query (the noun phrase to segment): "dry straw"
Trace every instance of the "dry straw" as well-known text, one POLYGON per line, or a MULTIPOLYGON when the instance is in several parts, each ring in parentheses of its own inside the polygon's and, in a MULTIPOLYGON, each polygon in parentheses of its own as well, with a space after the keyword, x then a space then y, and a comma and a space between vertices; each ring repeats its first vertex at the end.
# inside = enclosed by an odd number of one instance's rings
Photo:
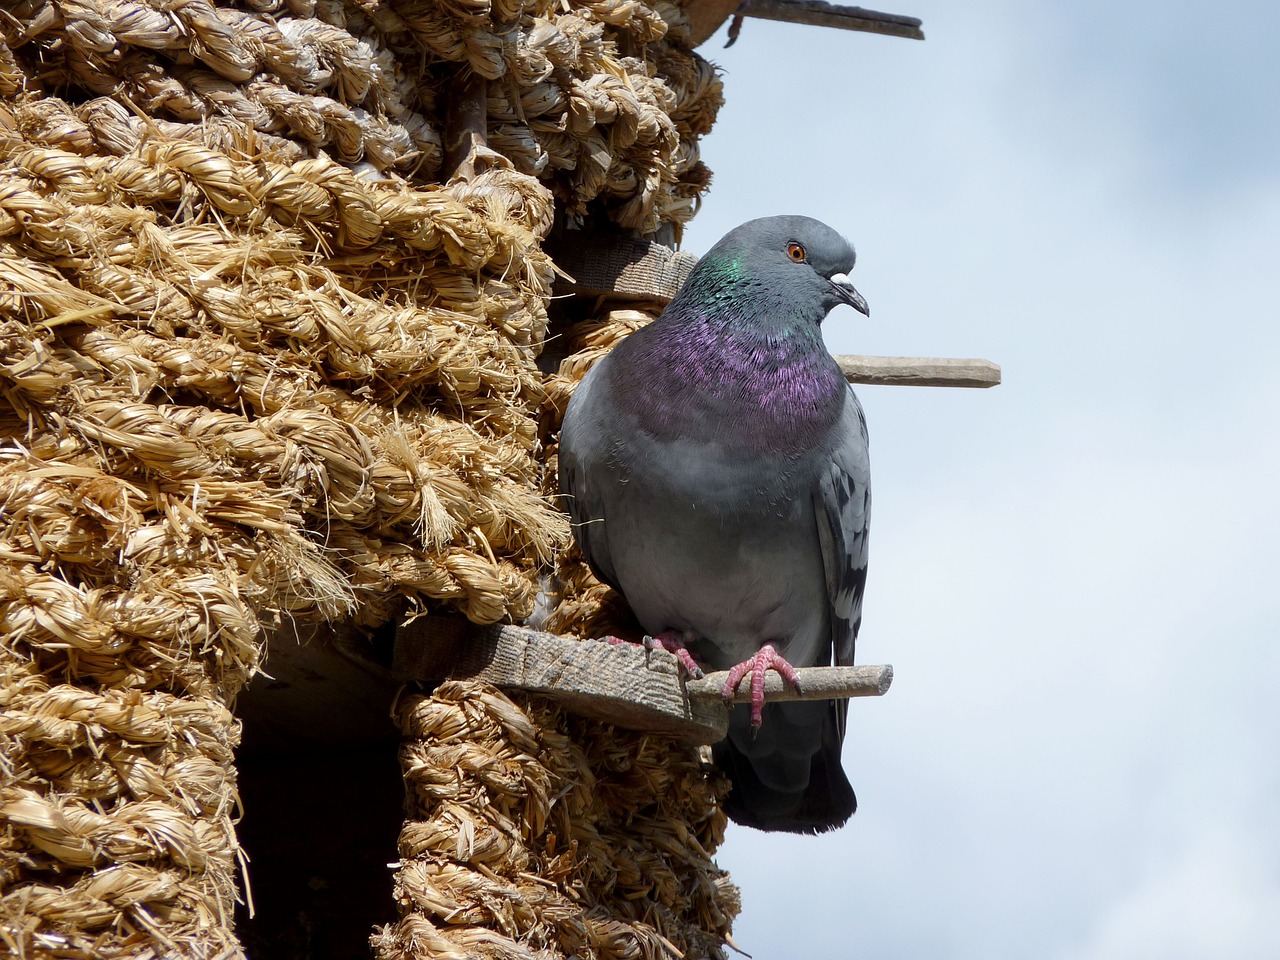
MULTIPOLYGON (((543 378, 534 362, 546 337, 553 266, 541 247, 557 209, 572 219, 598 213, 631 230, 684 223, 710 179, 696 152, 721 100, 715 71, 686 48, 687 24, 678 5, 622 0, 584 3, 435 0, 211 3, 207 0, 20 0, 0 13, 0 942, 18 957, 240 956, 230 916, 237 895, 235 695, 263 663, 266 630, 287 619, 363 626, 421 612, 456 610, 478 622, 523 619, 532 610, 538 576, 562 554, 568 527, 548 496, 541 438, 553 427, 572 379, 543 378), (475 176, 441 183, 444 90, 467 74, 488 78, 488 161, 475 176)), ((509 940, 556 957, 573 929, 579 956, 714 955, 733 908, 708 859, 719 838, 706 771, 685 757, 686 799, 595 842, 588 778, 600 729, 528 707, 545 780, 573 790, 509 809, 505 833, 538 852, 509 881, 549 892, 497 911, 469 905, 467 932, 414 892, 380 947, 392 956, 501 955, 509 940), (571 774, 546 754, 549 744, 587 761, 571 774)), ((490 836, 467 827, 504 783, 481 778, 462 806, 417 806, 405 836, 441 835, 460 852, 490 836)), ((442 903, 478 903, 473 874, 407 841, 401 890, 425 869, 442 903)), ((627 803, 669 792, 648 740, 627 747, 646 772, 627 803)), ((420 750, 430 752, 434 728, 409 726, 420 750)), ((601 785, 606 807, 621 825, 625 804, 601 785)))
POLYGON ((738 907, 737 890, 709 858, 722 839, 726 819, 715 803, 728 784, 703 761, 696 747, 576 718, 537 697, 511 699, 485 684, 449 682, 429 696, 406 697, 396 713, 409 740, 401 753, 413 820, 401 834, 396 893, 406 916, 373 937, 378 960, 420 957, 488 957, 503 960, 576 956, 634 960, 718 955, 738 907))

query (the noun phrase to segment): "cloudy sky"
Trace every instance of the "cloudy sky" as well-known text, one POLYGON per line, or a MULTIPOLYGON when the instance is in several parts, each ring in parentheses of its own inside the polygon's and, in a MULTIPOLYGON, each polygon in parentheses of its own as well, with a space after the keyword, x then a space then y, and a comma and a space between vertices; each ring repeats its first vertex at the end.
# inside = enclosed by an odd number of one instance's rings
POLYGON ((875 497, 871 570, 859 660, 896 667, 888 697, 853 703, 844 759, 861 801, 857 817, 842 832, 812 840, 733 828, 718 858, 744 890, 737 942, 759 960, 802 957, 1059 960, 1271 960, 1280 956, 1280 299, 1280 5, 1273 3, 1156 3, 903 0, 893 11, 923 17, 927 42, 750 21, 732 50, 715 37, 702 50, 724 68, 728 103, 702 150, 717 180, 684 245, 699 253, 738 221, 779 212, 817 215, 850 236, 861 254, 854 280, 873 308, 871 321, 841 307, 826 323, 833 352, 989 358, 1003 365, 1004 384, 990 391, 860 387, 871 427, 875 497))

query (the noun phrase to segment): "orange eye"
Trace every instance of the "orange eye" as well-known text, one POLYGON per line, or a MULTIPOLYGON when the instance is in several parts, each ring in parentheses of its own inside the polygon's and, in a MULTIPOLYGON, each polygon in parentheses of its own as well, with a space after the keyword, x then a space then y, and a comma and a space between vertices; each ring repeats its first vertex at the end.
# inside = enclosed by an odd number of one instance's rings
POLYGON ((796 242, 792 242, 787 245, 786 250, 788 257, 794 262, 800 263, 806 261, 807 257, 807 253, 804 246, 796 242))

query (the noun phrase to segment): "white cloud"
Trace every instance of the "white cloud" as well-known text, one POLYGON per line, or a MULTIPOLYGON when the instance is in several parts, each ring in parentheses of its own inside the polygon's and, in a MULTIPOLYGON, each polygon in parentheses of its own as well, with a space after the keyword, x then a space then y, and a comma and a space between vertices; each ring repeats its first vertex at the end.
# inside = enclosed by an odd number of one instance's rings
POLYGON ((1202 960, 1207 957, 1232 957, 1241 960, 1273 960, 1280 952, 1280 887, 1275 882, 1274 863, 1268 864, 1258 850, 1241 847, 1236 829, 1209 829, 1154 868, 1112 903, 1080 943, 1059 954, 1060 960, 1202 960))

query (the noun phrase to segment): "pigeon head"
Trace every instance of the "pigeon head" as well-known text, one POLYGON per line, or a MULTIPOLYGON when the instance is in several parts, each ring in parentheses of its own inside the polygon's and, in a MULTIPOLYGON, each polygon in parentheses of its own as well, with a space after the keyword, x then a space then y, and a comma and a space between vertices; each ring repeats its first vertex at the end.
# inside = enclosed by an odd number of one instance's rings
POLYGON ((847 278, 856 261, 856 254, 851 244, 832 228, 817 220, 801 216, 776 216, 748 221, 731 231, 712 247, 703 258, 695 275, 705 267, 709 274, 735 282, 762 285, 792 298, 820 306, 819 323, 834 306, 844 303, 869 317, 869 310, 865 300, 847 278))

